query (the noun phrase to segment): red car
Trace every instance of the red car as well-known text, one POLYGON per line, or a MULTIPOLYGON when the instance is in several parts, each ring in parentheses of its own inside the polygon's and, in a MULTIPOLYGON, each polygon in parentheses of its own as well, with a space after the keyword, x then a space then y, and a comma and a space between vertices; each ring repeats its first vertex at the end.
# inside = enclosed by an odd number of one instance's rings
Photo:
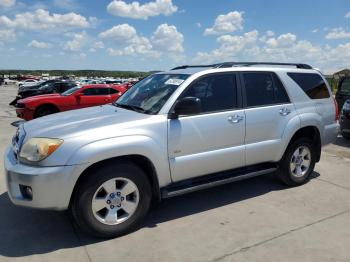
POLYGON ((17 116, 27 121, 36 118, 55 113, 60 112, 88 107, 101 105, 111 103, 121 96, 127 89, 120 85, 94 84, 96 85, 87 85, 80 87, 74 87, 61 94, 54 94, 40 95, 26 98, 18 101, 16 105, 16 110, 17 116))

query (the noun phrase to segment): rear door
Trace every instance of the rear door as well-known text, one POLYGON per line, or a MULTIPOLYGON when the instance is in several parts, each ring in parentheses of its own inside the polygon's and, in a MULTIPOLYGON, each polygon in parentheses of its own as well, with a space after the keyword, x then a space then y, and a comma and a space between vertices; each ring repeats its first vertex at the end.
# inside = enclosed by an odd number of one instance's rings
POLYGON ((350 99, 350 78, 345 78, 340 81, 338 86, 338 90, 336 94, 336 99, 340 110, 342 107, 346 100, 350 99))
POLYGON ((282 137, 286 126, 290 119, 294 117, 296 113, 294 106, 290 101, 285 89, 277 75, 271 72, 242 72, 240 75, 244 87, 243 92, 246 121, 246 133, 245 137, 246 153, 246 166, 261 163, 275 161, 279 160, 278 157, 280 150, 282 137))

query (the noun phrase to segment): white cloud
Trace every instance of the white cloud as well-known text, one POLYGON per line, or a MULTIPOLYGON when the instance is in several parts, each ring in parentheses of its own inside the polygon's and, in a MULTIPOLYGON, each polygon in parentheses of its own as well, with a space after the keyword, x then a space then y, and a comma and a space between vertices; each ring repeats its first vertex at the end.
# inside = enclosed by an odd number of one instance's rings
POLYGON ((86 32, 84 31, 80 33, 69 34, 67 35, 72 37, 72 40, 68 41, 63 45, 63 49, 65 50, 72 51, 80 51, 81 48, 85 43, 87 36, 86 32))
POLYGON ((50 48, 53 46, 50 43, 42 42, 36 40, 32 40, 29 44, 28 42, 28 47, 31 47, 41 49, 45 49, 50 48))
POLYGON ((311 31, 313 33, 317 33, 319 30, 319 28, 316 28, 311 31))
POLYGON ((15 32, 11 29, 7 30, 8 29, 0 29, 0 43, 15 41, 16 37, 16 36, 15 32))
POLYGON ((104 48, 104 43, 101 41, 97 41, 99 42, 96 42, 93 44, 93 48, 102 49, 104 48))
POLYGON ((202 26, 203 25, 199 22, 197 22, 196 25, 198 28, 201 28, 202 26))
POLYGON ((345 16, 345 18, 350 18, 350 12, 348 12, 345 16))
MULTIPOLYGON (((152 57, 159 57, 163 55, 166 55, 170 57, 174 60, 179 60, 184 50, 183 46, 184 36, 179 32, 175 26, 166 24, 162 24, 158 26, 150 38, 145 37, 138 34, 135 28, 127 24, 120 24, 122 25, 117 25, 99 34, 99 37, 105 39, 110 39, 114 46, 107 49, 108 54, 115 56, 134 56, 138 55, 152 57)), ((94 52, 97 48, 92 48, 90 51, 94 52)))
POLYGON ((88 50, 91 52, 96 52, 98 48, 99 49, 103 49, 105 47, 103 42, 102 41, 98 41, 98 42, 93 43, 91 48, 88 50))
POLYGON ((102 38, 109 38, 114 40, 118 42, 125 42, 129 41, 133 39, 137 36, 136 29, 128 24, 122 24, 120 25, 114 26, 111 28, 99 34, 99 37, 102 38))
POLYGON ((340 28, 335 28, 331 29, 329 33, 327 34, 325 38, 328 39, 333 39, 331 40, 338 39, 343 39, 350 38, 350 32, 345 31, 342 27, 338 27, 340 28))
POLYGON ((204 35, 208 35, 223 34, 232 32, 243 29, 243 12, 234 11, 224 15, 222 14, 218 16, 215 20, 214 25, 210 28, 205 29, 204 34, 204 35))
POLYGON ((16 1, 17 0, 0 0, 0 6, 5 7, 10 7, 15 5, 16 1))
POLYGON ((193 59, 195 63, 209 63, 227 61, 260 61, 293 62, 308 63, 315 67, 320 68, 327 73, 335 71, 347 66, 350 59, 350 43, 343 44, 333 47, 326 45, 315 45, 306 40, 298 40, 296 35, 291 33, 287 33, 274 37, 266 38, 263 42, 259 36, 259 32, 255 30, 239 36, 225 35, 218 37, 217 41, 219 46, 215 49, 209 52, 198 52, 195 58, 193 59))
POLYGON ((183 45, 184 37, 182 33, 178 32, 176 26, 172 25, 163 24, 158 26, 151 39, 152 42, 154 46, 157 50, 174 53, 180 53, 184 51, 183 45))
POLYGON ((276 38, 269 38, 266 42, 267 47, 288 47, 295 43, 296 39, 296 35, 289 33, 285 34, 283 34, 279 36, 276 38))
POLYGON ((6 16, 0 16, 0 25, 11 28, 16 28, 28 30, 58 29, 67 31, 73 28, 86 28, 90 26, 89 20, 94 20, 94 18, 87 19, 83 16, 72 12, 65 14, 58 14, 54 13, 50 14, 49 12, 43 9, 38 9, 33 12, 28 12, 16 14, 13 20, 6 16))
POLYGON ((83 60, 88 56, 84 53, 81 53, 73 55, 73 59, 78 60, 83 60))
POLYGON ((136 29, 128 24, 120 24, 122 25, 117 25, 99 34, 99 38, 111 39, 118 48, 108 48, 107 51, 110 55, 117 56, 142 54, 143 55, 154 55, 155 52, 152 51, 152 45, 148 38, 144 37, 138 35, 136 29))
POLYGON ((135 1, 129 4, 123 1, 119 0, 113 0, 107 7, 107 12, 115 16, 126 17, 136 19, 142 19, 147 20, 149 17, 156 16, 163 14, 163 15, 168 16, 174 13, 178 10, 177 6, 173 5, 172 0, 157 0, 143 4, 138 3, 140 2, 135 1))
POLYGON ((152 45, 148 39, 144 37, 137 37, 133 39, 133 40, 130 44, 122 48, 108 48, 107 51, 109 55, 116 56, 130 56, 143 55, 147 56, 156 57, 159 55, 158 52, 152 50, 152 45))

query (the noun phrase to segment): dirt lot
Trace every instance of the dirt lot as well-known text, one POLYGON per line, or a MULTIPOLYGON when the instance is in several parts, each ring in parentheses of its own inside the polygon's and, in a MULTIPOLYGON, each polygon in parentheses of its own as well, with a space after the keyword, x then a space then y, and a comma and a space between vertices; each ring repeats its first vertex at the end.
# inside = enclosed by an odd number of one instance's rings
MULTIPOLYGON (((75 228, 66 212, 41 211, 21 208, 13 206, 7 196, 2 161, 0 168, 1 172, 0 185, 0 261, 159 261, 319 261, 350 261, 350 143, 339 136, 335 143, 324 148, 321 162, 317 164, 313 177, 306 185, 294 188, 288 188, 281 185, 270 175, 260 177, 178 197, 165 201, 153 209, 141 229, 131 234, 117 239, 105 240, 90 238, 75 228)), ((15 112, 8 104, 16 93, 16 86, 0 86, 0 155, 1 159, 15 129, 9 123, 16 121, 15 112)))

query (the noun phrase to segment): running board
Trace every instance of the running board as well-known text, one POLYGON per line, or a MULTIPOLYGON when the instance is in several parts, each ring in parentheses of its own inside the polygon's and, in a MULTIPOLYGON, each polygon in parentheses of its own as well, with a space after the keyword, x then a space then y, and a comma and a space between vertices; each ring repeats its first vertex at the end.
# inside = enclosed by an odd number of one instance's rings
POLYGON ((259 165, 260 168, 265 165, 265 169, 258 169, 254 171, 250 168, 246 169, 239 169, 231 171, 227 171, 210 175, 202 176, 198 178, 189 179, 184 181, 177 182, 170 185, 161 189, 161 194, 162 198, 168 198, 177 196, 200 190, 222 185, 225 184, 250 178, 271 173, 277 170, 276 165, 270 164, 259 165))

